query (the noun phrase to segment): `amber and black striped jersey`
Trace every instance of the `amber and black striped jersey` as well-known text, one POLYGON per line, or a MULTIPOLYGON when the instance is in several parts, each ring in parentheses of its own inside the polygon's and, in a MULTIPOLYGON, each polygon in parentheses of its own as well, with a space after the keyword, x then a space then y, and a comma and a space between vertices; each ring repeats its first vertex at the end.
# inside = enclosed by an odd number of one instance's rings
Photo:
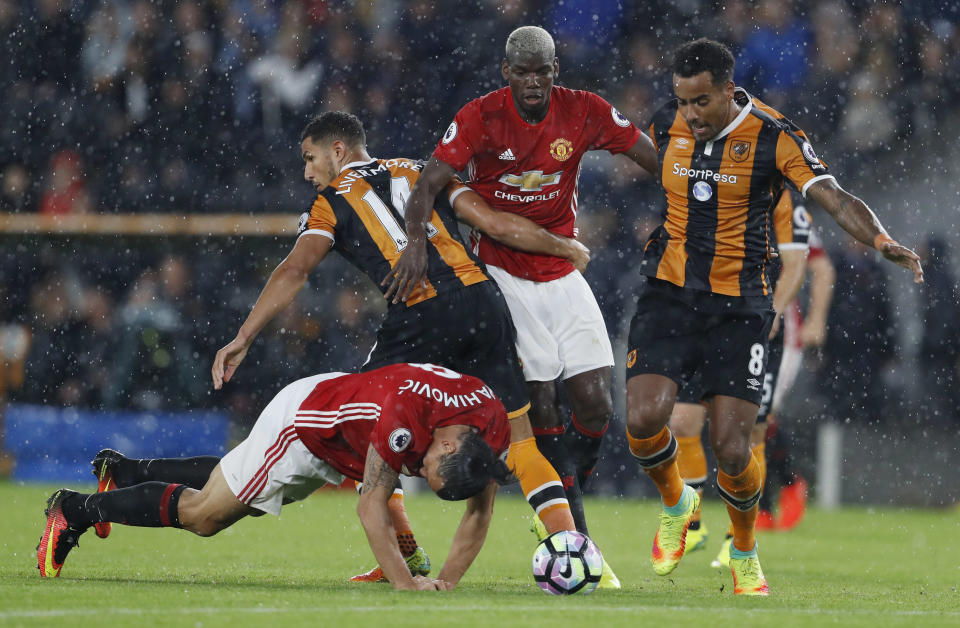
MULTIPOLYGON (((333 240, 333 248, 364 273, 379 286, 382 279, 397 262, 407 245, 407 236, 404 229, 404 213, 407 200, 423 166, 423 161, 403 158, 393 158, 350 163, 343 168, 338 176, 319 194, 310 211, 301 216, 297 237, 307 234, 321 234, 333 240)), ((449 290, 478 283, 488 279, 479 261, 469 253, 460 236, 451 206, 456 195, 468 188, 454 181, 437 199, 427 230, 428 246, 427 288, 417 288, 406 302, 391 307, 409 307, 449 290)))
POLYGON ((683 287, 732 296, 769 296, 774 288, 769 276, 769 257, 774 244, 771 230, 772 212, 788 180, 805 195, 810 185, 831 176, 802 131, 779 113, 737 88, 734 98, 742 109, 736 118, 717 136, 708 141, 695 141, 674 99, 655 114, 648 131, 658 150, 667 205, 662 224, 651 235, 646 243, 640 272, 683 287))

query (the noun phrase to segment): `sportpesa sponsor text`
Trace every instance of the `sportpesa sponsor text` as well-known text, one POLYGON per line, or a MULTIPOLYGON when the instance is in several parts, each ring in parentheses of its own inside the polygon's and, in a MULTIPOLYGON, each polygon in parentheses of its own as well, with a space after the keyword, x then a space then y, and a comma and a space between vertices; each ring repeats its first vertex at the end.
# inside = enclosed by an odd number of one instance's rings
POLYGON ((717 182, 737 184, 737 175, 732 175, 722 174, 709 169, 689 169, 674 162, 672 170, 673 174, 678 176, 717 182))

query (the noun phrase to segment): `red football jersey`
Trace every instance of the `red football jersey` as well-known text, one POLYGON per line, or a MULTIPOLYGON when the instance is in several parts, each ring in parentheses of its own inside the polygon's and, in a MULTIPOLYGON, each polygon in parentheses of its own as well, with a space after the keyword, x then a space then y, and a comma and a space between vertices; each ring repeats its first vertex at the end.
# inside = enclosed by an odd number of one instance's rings
POLYGON ((510 429, 505 408, 496 396, 481 380, 432 364, 413 364, 401 363, 366 372, 348 375, 320 382, 301 404, 294 421, 294 427, 302 443, 315 455, 345 475, 356 480, 362 480, 367 448, 372 444, 381 457, 395 470, 406 475, 417 475, 435 429, 451 425, 467 425, 475 427, 498 456, 509 447, 510 429))
MULTIPOLYGON (((640 131, 604 99, 594 93, 553 86, 547 117, 534 126, 522 120, 515 107, 509 87, 492 92, 465 105, 458 113, 435 149, 433 156, 458 170, 467 169, 471 187, 496 209, 522 215, 560 236, 573 237, 577 208, 577 185, 582 157, 586 151, 603 149, 616 154, 630 149, 639 139, 640 131)), ((486 263, 499 267, 518 277, 538 281, 549 281, 573 272, 573 267, 566 259, 518 251, 475 232, 471 237, 475 253, 486 263)))

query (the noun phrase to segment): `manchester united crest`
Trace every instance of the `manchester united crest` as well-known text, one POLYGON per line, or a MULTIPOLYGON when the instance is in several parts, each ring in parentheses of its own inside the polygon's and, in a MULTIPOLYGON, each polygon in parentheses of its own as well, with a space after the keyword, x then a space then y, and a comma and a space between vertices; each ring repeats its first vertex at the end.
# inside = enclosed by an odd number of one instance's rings
POLYGON ((743 162, 747 160, 750 155, 751 147, 751 143, 744 141, 735 141, 730 144, 728 152, 730 158, 735 162, 743 162))
POLYGON ((572 142, 563 138, 559 138, 550 143, 550 153, 555 159, 562 162, 565 161, 571 157, 573 153, 573 147, 572 142))

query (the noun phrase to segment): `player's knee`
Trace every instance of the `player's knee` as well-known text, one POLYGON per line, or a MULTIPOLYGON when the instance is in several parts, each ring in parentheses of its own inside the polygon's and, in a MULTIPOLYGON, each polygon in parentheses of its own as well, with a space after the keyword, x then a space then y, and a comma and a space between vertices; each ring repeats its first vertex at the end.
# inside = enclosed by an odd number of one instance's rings
POLYGON ((588 407, 579 409, 575 413, 576 421, 581 425, 587 429, 595 431, 600 431, 606 426, 613 414, 613 406, 611 396, 607 393, 602 395, 598 395, 588 407))
POLYGON ((181 527, 203 537, 211 537, 229 525, 212 510, 210 501, 204 499, 200 493, 195 491, 185 491, 178 507, 179 522, 181 527))
POLYGON ((730 469, 737 473, 743 468, 751 455, 749 438, 746 438, 738 432, 730 430, 717 430, 711 433, 711 446, 721 469, 730 474, 730 469))
POLYGON ((657 396, 636 397, 628 406, 627 421, 627 428, 631 436, 635 438, 648 438, 655 435, 668 423, 673 400, 657 396))
POLYGON ((210 519, 206 519, 195 523, 190 530, 201 537, 212 537, 227 527, 221 522, 210 519))

